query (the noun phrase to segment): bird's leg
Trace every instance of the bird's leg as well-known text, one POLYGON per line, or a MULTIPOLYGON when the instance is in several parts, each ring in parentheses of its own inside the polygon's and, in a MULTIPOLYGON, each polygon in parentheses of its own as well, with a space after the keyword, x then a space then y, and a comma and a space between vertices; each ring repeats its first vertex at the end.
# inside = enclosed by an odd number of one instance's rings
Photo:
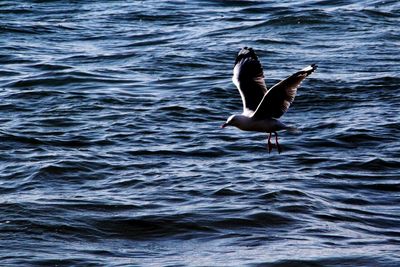
POLYGON ((272 149, 272 144, 270 140, 271 138, 272 133, 269 133, 268 144, 268 152, 270 153, 272 149))
POLYGON ((279 153, 283 152, 282 151, 281 146, 279 144, 278 140, 278 136, 277 132, 274 132, 275 134, 276 145, 279 153))

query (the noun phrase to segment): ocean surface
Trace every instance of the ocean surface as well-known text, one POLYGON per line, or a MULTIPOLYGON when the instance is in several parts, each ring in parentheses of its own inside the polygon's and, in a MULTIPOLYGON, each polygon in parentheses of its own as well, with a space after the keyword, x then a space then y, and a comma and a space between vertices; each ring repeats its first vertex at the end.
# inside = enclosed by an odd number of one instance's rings
POLYGON ((181 0, 133 1, 71 1, 0 1, 0 266, 257 266, 400 266, 400 1, 333 1, 319 0, 297 1, 181 0), (241 97, 231 80, 234 61, 239 49, 245 46, 253 47, 263 64, 267 87, 312 63, 319 64, 318 70, 304 81, 291 108, 281 119, 284 123, 301 128, 302 134, 280 133, 281 155, 275 149, 268 154, 265 133, 241 132, 234 128, 221 129, 220 125, 232 114, 242 113, 241 97))

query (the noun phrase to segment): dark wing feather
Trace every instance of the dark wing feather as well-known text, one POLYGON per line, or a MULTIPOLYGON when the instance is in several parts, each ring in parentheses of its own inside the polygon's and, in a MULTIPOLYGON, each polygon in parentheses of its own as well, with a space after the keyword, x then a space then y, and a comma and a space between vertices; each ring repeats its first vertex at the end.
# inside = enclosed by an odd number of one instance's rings
POLYGON ((264 80, 263 69, 261 64, 259 61, 257 56, 252 48, 244 47, 238 54, 237 58, 236 58, 232 81, 237 87, 240 93, 242 99, 243 105, 243 113, 248 114, 252 114, 257 108, 264 96, 267 90, 264 80))
POLYGON ((314 72, 318 65, 313 64, 307 67, 283 80, 275 85, 266 93, 254 114, 253 113, 253 117, 258 119, 269 118, 278 118, 282 116, 288 109, 290 105, 293 101, 296 95, 297 89, 303 80, 312 73, 314 72))

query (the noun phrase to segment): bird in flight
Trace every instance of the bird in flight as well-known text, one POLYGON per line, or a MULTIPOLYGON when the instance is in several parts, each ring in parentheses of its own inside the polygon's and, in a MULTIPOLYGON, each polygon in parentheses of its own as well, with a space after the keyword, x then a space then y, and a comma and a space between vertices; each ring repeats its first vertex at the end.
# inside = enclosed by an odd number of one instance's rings
POLYGON ((268 142, 268 150, 270 153, 272 149, 271 136, 274 132, 276 145, 279 153, 283 152, 279 144, 277 131, 284 130, 293 130, 293 128, 286 125, 278 120, 289 108, 290 105, 294 100, 298 87, 304 79, 316 70, 317 65, 313 64, 295 73, 283 80, 273 86, 268 91, 264 79, 263 68, 257 56, 252 48, 244 47, 239 52, 236 58, 234 67, 232 80, 238 89, 243 103, 243 114, 230 116, 227 120, 221 127, 234 126, 245 131, 252 131, 269 133, 268 142))

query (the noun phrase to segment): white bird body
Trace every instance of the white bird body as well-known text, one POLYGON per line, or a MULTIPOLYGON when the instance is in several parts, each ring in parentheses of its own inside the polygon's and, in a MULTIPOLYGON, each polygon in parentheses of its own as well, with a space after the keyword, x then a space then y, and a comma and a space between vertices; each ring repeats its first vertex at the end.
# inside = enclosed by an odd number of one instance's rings
POLYGON ((222 126, 223 128, 227 126, 234 126, 245 131, 252 131, 269 133, 268 144, 269 152, 273 148, 270 141, 272 133, 275 133, 276 143, 279 152, 282 152, 278 142, 277 131, 286 129, 293 130, 293 128, 287 126, 278 120, 288 109, 290 105, 294 100, 298 88, 302 81, 309 75, 314 72, 317 66, 313 64, 299 71, 278 83, 268 90, 265 84, 262 66, 257 56, 252 48, 243 47, 238 54, 235 63, 232 80, 238 89, 243 103, 243 113, 240 115, 231 115, 228 119, 222 126))
POLYGON ((234 126, 240 129, 240 130, 247 131, 266 132, 266 133, 279 131, 280 130, 287 129, 288 127, 284 124, 278 120, 273 118, 257 119, 241 114, 242 115, 232 115, 230 121, 231 119, 231 123, 230 125, 234 126))

